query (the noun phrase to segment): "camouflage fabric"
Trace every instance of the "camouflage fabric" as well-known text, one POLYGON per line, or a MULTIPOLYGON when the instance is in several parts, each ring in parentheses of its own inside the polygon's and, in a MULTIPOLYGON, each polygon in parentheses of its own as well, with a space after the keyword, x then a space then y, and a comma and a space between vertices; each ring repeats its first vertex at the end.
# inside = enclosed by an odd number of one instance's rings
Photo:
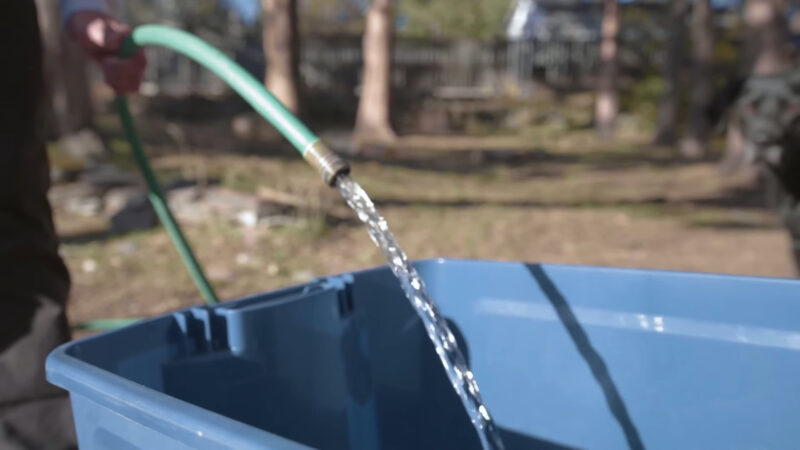
POLYGON ((751 76, 744 85, 742 94, 737 103, 742 130, 749 146, 748 159, 761 163, 768 169, 768 174, 776 180, 777 188, 776 204, 782 220, 789 230, 793 240, 793 251, 800 271, 800 69, 782 75, 768 76, 751 76))

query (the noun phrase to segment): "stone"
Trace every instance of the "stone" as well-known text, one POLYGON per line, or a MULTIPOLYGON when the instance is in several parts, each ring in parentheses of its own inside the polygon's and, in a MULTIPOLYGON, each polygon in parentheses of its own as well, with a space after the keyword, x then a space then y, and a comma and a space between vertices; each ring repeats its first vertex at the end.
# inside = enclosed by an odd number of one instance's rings
POLYGON ((256 195, 239 192, 219 187, 211 187, 201 190, 194 187, 189 187, 172 190, 168 192, 169 205, 177 219, 183 223, 202 223, 212 219, 221 219, 236 223, 247 228, 255 227, 261 223, 262 218, 282 212, 281 206, 264 201, 256 195))
POLYGON ((121 187, 108 190, 103 198, 104 210, 107 215, 112 216, 122 209, 131 202, 140 202, 142 198, 146 199, 147 195, 146 191, 142 188, 138 187, 121 187))
POLYGON ((111 164, 99 164, 83 171, 80 176, 80 180, 96 188, 105 189, 109 189, 117 187, 134 186, 138 186, 142 184, 141 176, 137 173, 125 173, 115 166, 111 164))
POLYGON ((106 150, 104 145, 97 133, 89 129, 84 129, 77 132, 61 137, 58 142, 59 150, 70 157, 82 163, 87 166, 97 163, 105 158, 106 154, 106 150))
POLYGON ((93 217, 99 215, 102 210, 102 203, 101 199, 95 196, 81 196, 79 197, 75 197, 67 198, 64 203, 64 210, 73 214, 86 217, 93 217))
POLYGON ((102 210, 102 201, 97 191, 90 186, 82 183, 69 183, 71 184, 60 185, 52 187, 48 194, 48 198, 53 207, 72 214, 89 217, 98 215, 102 210))
POLYGON ((106 211, 110 216, 111 228, 112 232, 121 234, 141 230, 150 229, 158 225, 159 221, 157 216, 150 203, 146 193, 134 188, 121 188, 110 191, 106 196, 105 201, 106 211))

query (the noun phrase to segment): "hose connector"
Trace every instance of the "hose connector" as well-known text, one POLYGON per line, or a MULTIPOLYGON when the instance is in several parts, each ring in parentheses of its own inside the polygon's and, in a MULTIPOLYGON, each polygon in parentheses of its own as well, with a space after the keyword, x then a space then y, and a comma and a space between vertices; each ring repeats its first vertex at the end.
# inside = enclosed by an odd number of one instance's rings
POLYGON ((330 186, 334 186, 336 181, 337 176, 350 173, 350 167, 348 163, 342 159, 331 150, 320 140, 316 140, 308 145, 303 153, 304 159, 320 173, 324 182, 330 186))

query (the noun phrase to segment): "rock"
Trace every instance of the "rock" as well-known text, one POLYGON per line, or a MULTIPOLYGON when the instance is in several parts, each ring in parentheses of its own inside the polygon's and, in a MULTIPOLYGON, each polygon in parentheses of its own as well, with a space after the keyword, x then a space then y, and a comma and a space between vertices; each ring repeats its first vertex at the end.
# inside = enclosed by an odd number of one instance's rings
POLYGON ((105 206, 106 211, 111 217, 110 219, 112 232, 121 234, 139 230, 149 229, 155 227, 158 223, 158 218, 150 203, 146 194, 140 190, 135 188, 120 188, 109 191, 105 198, 105 206))
POLYGON ((193 224, 201 224, 209 218, 209 213, 202 204, 203 191, 194 187, 188 187, 184 188, 177 188, 167 191, 168 202, 171 210, 178 221, 182 223, 193 224))
POLYGON ((65 154, 72 158, 81 162, 87 166, 94 164, 102 160, 106 155, 105 147, 97 133, 89 129, 85 129, 58 139, 58 148, 65 154))
POLYGON ((235 191, 228 189, 212 186, 202 190, 193 187, 176 189, 168 192, 169 205, 178 220, 187 223, 202 223, 214 218, 227 220, 249 228, 259 225, 263 218, 282 213, 288 206, 265 201, 255 195, 235 191))
POLYGON ((261 210, 262 203, 257 196, 222 188, 216 188, 212 189, 208 189, 203 197, 203 201, 208 207, 212 214, 220 217, 232 219, 237 218, 240 214, 245 212, 253 214, 257 218, 262 216, 261 210))
POLYGON ((102 210, 102 202, 100 198, 95 196, 89 196, 87 197, 75 197, 67 198, 64 203, 64 210, 70 213, 86 217, 90 217, 97 216, 102 210))
POLYGON ((122 234, 140 230, 150 229, 154 227, 158 224, 158 219, 155 213, 152 209, 149 204, 126 207, 110 218, 111 230, 115 233, 122 234))
POLYGON ((72 183, 70 184, 55 186, 49 191, 48 197, 52 205, 56 208, 67 212, 73 214, 84 216, 94 216, 100 213, 102 209, 102 202, 97 191, 90 186, 82 183, 72 183))
POLYGON ((83 171, 80 176, 80 180, 94 187, 104 189, 108 189, 117 187, 132 186, 137 186, 142 184, 142 180, 139 174, 135 173, 127 173, 123 172, 115 166, 111 164, 100 164, 83 171))
POLYGON ((114 215, 126 206, 129 202, 140 202, 142 197, 146 199, 147 195, 146 191, 142 188, 138 187, 121 187, 108 190, 103 198, 104 208, 105 213, 110 216, 114 215))
MULTIPOLYGON (((291 215, 303 206, 304 200, 288 194, 280 196, 275 192, 269 192, 270 196, 261 191, 258 195, 239 192, 215 186, 206 187, 188 186, 167 190, 167 198, 171 211, 181 225, 202 224, 215 219, 220 219, 235 223, 246 228, 284 224, 298 221, 291 215)), ((111 188, 104 197, 103 202, 106 214, 112 217, 112 222, 123 220, 125 224, 120 223, 121 228, 113 231, 125 232, 154 226, 158 222, 150 206, 145 188, 128 186, 111 188)))

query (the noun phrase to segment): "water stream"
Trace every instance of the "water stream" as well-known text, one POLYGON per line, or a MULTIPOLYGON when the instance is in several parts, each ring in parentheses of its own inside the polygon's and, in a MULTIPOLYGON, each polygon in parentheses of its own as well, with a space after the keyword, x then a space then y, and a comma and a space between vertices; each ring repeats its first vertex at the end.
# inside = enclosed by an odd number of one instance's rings
POLYGON ((384 254, 392 271, 399 281, 406 296, 422 321, 453 387, 460 398, 477 432, 484 449, 499 450, 504 448, 495 424, 481 398, 477 383, 472 372, 469 368, 452 332, 437 306, 428 295, 422 280, 397 242, 386 221, 377 211, 373 203, 361 186, 346 175, 340 175, 336 185, 348 205, 357 213, 358 217, 366 226, 371 238, 384 254))

